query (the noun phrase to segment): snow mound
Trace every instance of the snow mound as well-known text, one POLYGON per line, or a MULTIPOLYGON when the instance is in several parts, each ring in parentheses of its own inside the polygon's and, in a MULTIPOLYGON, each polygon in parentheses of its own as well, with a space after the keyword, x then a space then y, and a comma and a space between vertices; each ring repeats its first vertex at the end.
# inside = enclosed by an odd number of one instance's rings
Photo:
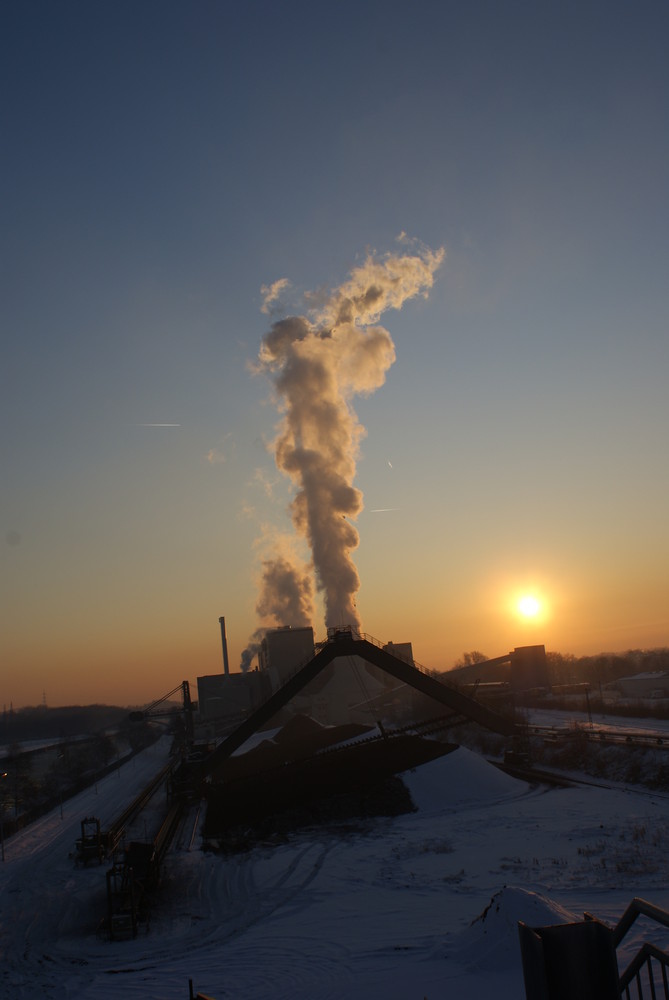
POLYGON ((479 755, 463 747, 460 747, 449 754, 402 774, 402 779, 409 791, 414 804, 421 814, 430 815, 465 805, 496 801, 523 793, 528 788, 527 784, 506 774, 479 755))
POLYGON ((581 919, 559 904, 537 893, 514 887, 505 887, 495 894, 480 915, 463 931, 456 937, 452 957, 465 966, 484 970, 505 969, 517 966, 521 961, 517 922, 521 920, 531 926, 543 926, 570 922, 581 919))

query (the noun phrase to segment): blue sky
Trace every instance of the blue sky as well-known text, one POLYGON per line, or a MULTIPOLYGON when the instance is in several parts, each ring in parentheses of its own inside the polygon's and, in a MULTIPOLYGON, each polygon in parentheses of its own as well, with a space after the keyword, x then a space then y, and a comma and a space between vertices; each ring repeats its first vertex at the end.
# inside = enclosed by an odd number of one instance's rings
POLYGON ((447 667, 473 647, 493 656, 530 640, 575 653, 668 644, 667 460, 669 83, 666 3, 577 3, 53 3, 5 2, 0 13, 3 159, 2 258, 2 459, 3 702, 149 700, 181 680, 220 669, 217 617, 226 614, 233 663, 255 627, 257 539, 269 523, 290 530, 285 508, 293 492, 267 451, 279 417, 266 378, 248 372, 272 319, 261 312, 262 286, 287 277, 290 308, 299 311, 301 292, 337 288, 369 254, 397 253, 400 232, 447 254, 429 293, 381 316, 398 355, 379 390, 353 404, 366 431, 354 481, 365 496, 355 560, 361 580, 358 605, 365 630, 383 640, 413 641, 415 656, 429 667, 447 667), (523 622, 510 609, 517 594, 530 588, 543 598, 542 620, 523 622))

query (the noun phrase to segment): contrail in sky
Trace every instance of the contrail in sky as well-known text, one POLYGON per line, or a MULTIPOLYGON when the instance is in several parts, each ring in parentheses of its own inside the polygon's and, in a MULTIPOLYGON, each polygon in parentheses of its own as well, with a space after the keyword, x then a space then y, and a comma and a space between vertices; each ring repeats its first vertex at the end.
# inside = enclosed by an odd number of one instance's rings
POLYGON ((182 425, 179 423, 139 423, 135 426, 142 427, 179 427, 182 425))
MULTIPOLYGON (((349 624, 360 631, 361 623, 355 600, 361 582, 351 556, 360 538, 353 523, 363 508, 362 493, 353 484, 361 438, 365 433, 351 404, 355 395, 369 395, 384 383, 387 371, 395 359, 395 348, 389 332, 377 323, 383 313, 419 295, 426 297, 446 251, 421 247, 416 252, 378 257, 371 253, 341 286, 326 293, 307 293, 305 313, 277 320, 262 340, 256 371, 266 374, 273 382, 282 419, 274 446, 276 466, 292 480, 296 490, 290 509, 296 534, 307 541, 312 557, 312 567, 292 566, 294 592, 303 596, 310 590, 299 582, 306 572, 315 574, 316 588, 324 594, 326 626, 349 624)), ((271 573, 270 559, 263 562, 262 592, 256 608, 264 624, 293 625, 281 594, 270 589, 279 580, 285 586, 289 568, 282 553, 281 574, 271 573)), ((265 287, 265 294, 274 306, 277 289, 285 290, 289 283, 282 280, 265 287)))

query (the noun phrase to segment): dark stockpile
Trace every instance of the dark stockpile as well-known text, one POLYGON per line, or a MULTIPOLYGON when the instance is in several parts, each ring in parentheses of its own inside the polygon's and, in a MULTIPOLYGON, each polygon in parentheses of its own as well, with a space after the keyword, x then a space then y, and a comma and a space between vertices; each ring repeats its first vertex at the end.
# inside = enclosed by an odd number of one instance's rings
POLYGON ((315 745, 329 735, 332 747, 353 735, 344 736, 342 730, 350 731, 352 727, 325 728, 299 717, 287 728, 286 743, 294 745, 298 729, 310 737, 312 756, 303 751, 300 757, 288 760, 279 733, 269 748, 266 743, 238 759, 224 779, 210 788, 204 835, 211 845, 226 850, 246 849, 259 841, 285 836, 298 828, 315 824, 329 824, 376 816, 390 816, 413 811, 414 805, 398 774, 452 751, 457 746, 406 734, 386 738, 374 736, 315 754, 315 745), (242 766, 243 757, 253 758, 261 767, 253 772, 248 761, 242 766))

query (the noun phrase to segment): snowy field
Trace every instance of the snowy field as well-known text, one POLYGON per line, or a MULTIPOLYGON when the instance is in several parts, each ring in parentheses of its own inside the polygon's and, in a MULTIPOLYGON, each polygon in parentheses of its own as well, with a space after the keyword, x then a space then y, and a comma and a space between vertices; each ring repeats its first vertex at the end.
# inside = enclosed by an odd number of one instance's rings
POLYGON ((527 713, 527 721, 533 725, 542 726, 551 726, 561 729, 570 729, 577 727, 588 729, 592 728, 596 730, 607 729, 623 733, 629 731, 637 733, 660 736, 664 738, 669 738, 669 720, 648 717, 618 716, 620 715, 593 712, 589 716, 585 711, 538 709, 530 709, 527 713))
MULTIPOLYGON (((218 1000, 289 1000, 437 1000, 441 998, 515 1000, 524 997, 516 921, 541 924, 581 917, 585 908, 607 922, 615 922, 635 895, 669 909, 669 796, 635 788, 585 786, 563 789, 533 787, 506 775, 464 747, 404 776, 418 810, 414 814, 300 832, 287 844, 263 846, 233 858, 184 849, 168 854, 163 882, 149 928, 132 941, 109 942, 95 933, 106 907, 105 865, 77 869, 71 856, 83 816, 98 815, 104 828, 165 762, 169 744, 165 738, 90 790, 65 803, 63 820, 58 809, 6 843, 6 862, 0 866, 0 993, 1 997, 186 1000, 189 984, 218 1000)), ((630 953, 649 929, 641 921, 629 944, 630 953)), ((655 939, 667 948, 669 931, 655 939)))

